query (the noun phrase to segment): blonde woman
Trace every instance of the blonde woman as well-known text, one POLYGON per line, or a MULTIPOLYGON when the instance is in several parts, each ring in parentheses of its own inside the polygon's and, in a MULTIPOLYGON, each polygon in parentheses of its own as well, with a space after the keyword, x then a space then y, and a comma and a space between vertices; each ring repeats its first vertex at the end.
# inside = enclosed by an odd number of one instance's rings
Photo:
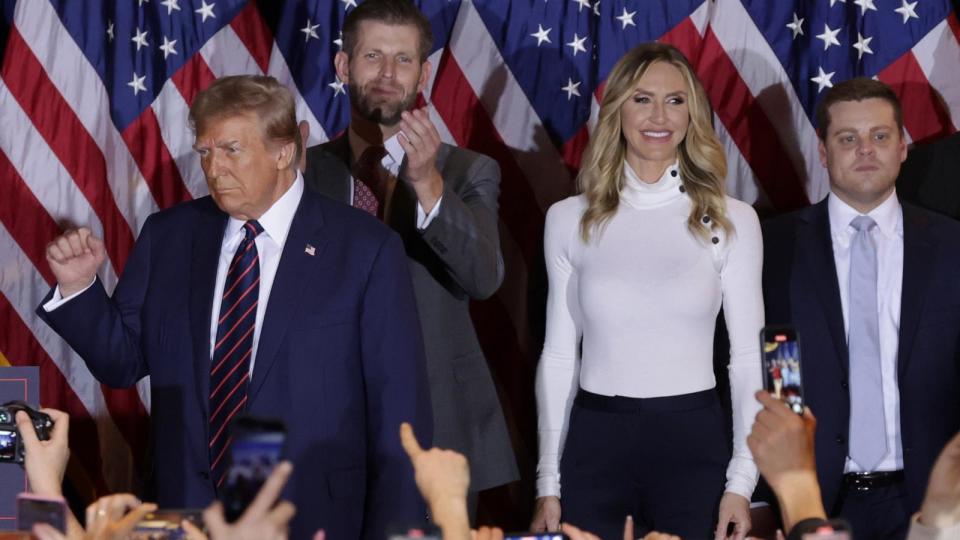
POLYGON ((749 499, 759 475, 745 441, 758 408, 752 394, 761 387, 758 333, 764 321, 761 288, 762 244, 757 215, 748 204, 724 196, 725 158, 711 124, 712 112, 705 93, 683 54, 668 45, 649 43, 629 51, 608 76, 599 118, 579 177, 582 193, 551 206, 546 218, 545 251, 549 280, 547 330, 537 378, 540 448, 534 530, 557 530, 561 518, 607 538, 621 537, 625 516, 632 515, 638 536, 652 529, 688 538, 729 537, 743 538, 749 529, 749 499), (729 371, 733 406, 733 441, 729 440, 715 386, 712 357, 715 321, 722 306, 731 343, 729 371))

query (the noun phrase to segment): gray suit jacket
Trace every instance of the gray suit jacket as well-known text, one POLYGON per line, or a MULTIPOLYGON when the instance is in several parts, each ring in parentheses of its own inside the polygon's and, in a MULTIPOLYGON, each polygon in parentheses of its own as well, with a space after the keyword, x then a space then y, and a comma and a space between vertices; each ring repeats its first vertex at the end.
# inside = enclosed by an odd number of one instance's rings
MULTIPOLYGON (((444 192, 439 212, 427 228, 420 232, 416 227, 416 194, 405 179, 405 163, 401 166, 398 182, 392 198, 389 224, 403 239, 413 281, 424 340, 434 419, 434 445, 459 451, 469 459, 471 474, 471 490, 478 491, 519 479, 516 461, 492 378, 478 341, 469 313, 470 298, 485 299, 492 295, 502 283, 504 268, 499 245, 497 203, 500 175, 497 162, 480 154, 443 144, 438 151, 437 167, 444 180, 444 192)), ((350 205, 352 159, 348 138, 344 136, 308 150, 305 177, 308 186, 333 199, 350 205)))

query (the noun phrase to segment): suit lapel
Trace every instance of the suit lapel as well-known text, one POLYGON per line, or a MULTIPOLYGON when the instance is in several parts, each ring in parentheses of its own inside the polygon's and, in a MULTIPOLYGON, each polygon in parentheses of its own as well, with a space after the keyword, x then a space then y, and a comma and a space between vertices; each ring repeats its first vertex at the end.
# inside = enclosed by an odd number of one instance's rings
POLYGON ((406 243, 408 232, 416 227, 416 208, 417 202, 416 193, 405 178, 403 173, 406 166, 406 158, 403 158, 393 193, 390 200, 390 211, 387 225, 399 233, 406 243))
POLYGON ((927 293, 930 273, 934 263, 936 249, 930 234, 926 230, 929 224, 928 220, 912 206, 905 204, 901 206, 903 211, 904 239, 903 269, 898 352, 898 378, 902 379, 907 365, 910 359, 910 353, 923 306, 927 293))
POLYGON ((293 317, 303 300, 305 287, 318 275, 317 267, 323 259, 323 252, 327 241, 323 231, 323 218, 315 195, 305 191, 291 225, 281 256, 276 275, 274 279, 259 339, 252 380, 248 392, 248 408, 253 404, 277 357, 278 351, 293 317))
POLYGON ((827 199, 809 208, 800 218, 805 223, 798 232, 798 251, 795 256, 805 261, 805 272, 811 282, 817 298, 821 304, 833 343, 844 374, 848 373, 848 354, 843 316, 830 230, 827 199))
POLYGON ((208 200, 209 206, 202 214, 200 226, 194 231, 192 248, 189 311, 193 342, 193 363, 195 374, 197 398, 206 419, 209 405, 210 345, 211 312, 218 264, 227 216, 214 207, 212 200, 208 200))

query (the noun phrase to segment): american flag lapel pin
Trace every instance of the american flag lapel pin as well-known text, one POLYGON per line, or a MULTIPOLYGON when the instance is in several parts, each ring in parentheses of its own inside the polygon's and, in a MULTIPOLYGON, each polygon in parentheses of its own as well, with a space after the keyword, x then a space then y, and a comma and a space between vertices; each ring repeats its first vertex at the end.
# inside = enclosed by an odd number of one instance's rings
POLYGON ((310 244, 306 244, 304 251, 307 254, 311 256, 315 256, 316 251, 315 247, 310 244))

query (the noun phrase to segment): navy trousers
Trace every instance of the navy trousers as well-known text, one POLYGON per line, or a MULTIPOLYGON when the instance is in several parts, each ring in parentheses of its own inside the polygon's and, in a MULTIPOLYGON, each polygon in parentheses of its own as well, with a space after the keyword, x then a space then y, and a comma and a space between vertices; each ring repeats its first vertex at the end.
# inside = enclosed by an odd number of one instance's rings
POLYGON ((858 540, 903 540, 907 536, 910 518, 913 512, 906 507, 906 495, 903 483, 893 485, 862 492, 844 488, 837 503, 836 515, 846 520, 851 526, 854 538, 858 540))
POLYGON ((636 536, 641 537, 652 530, 678 535, 685 539, 713 538, 719 502, 725 487, 725 473, 730 457, 730 441, 722 408, 715 389, 684 395, 646 399, 601 396, 580 389, 572 409, 560 467, 562 520, 594 533, 603 538, 621 538, 626 515, 633 515, 636 536))

